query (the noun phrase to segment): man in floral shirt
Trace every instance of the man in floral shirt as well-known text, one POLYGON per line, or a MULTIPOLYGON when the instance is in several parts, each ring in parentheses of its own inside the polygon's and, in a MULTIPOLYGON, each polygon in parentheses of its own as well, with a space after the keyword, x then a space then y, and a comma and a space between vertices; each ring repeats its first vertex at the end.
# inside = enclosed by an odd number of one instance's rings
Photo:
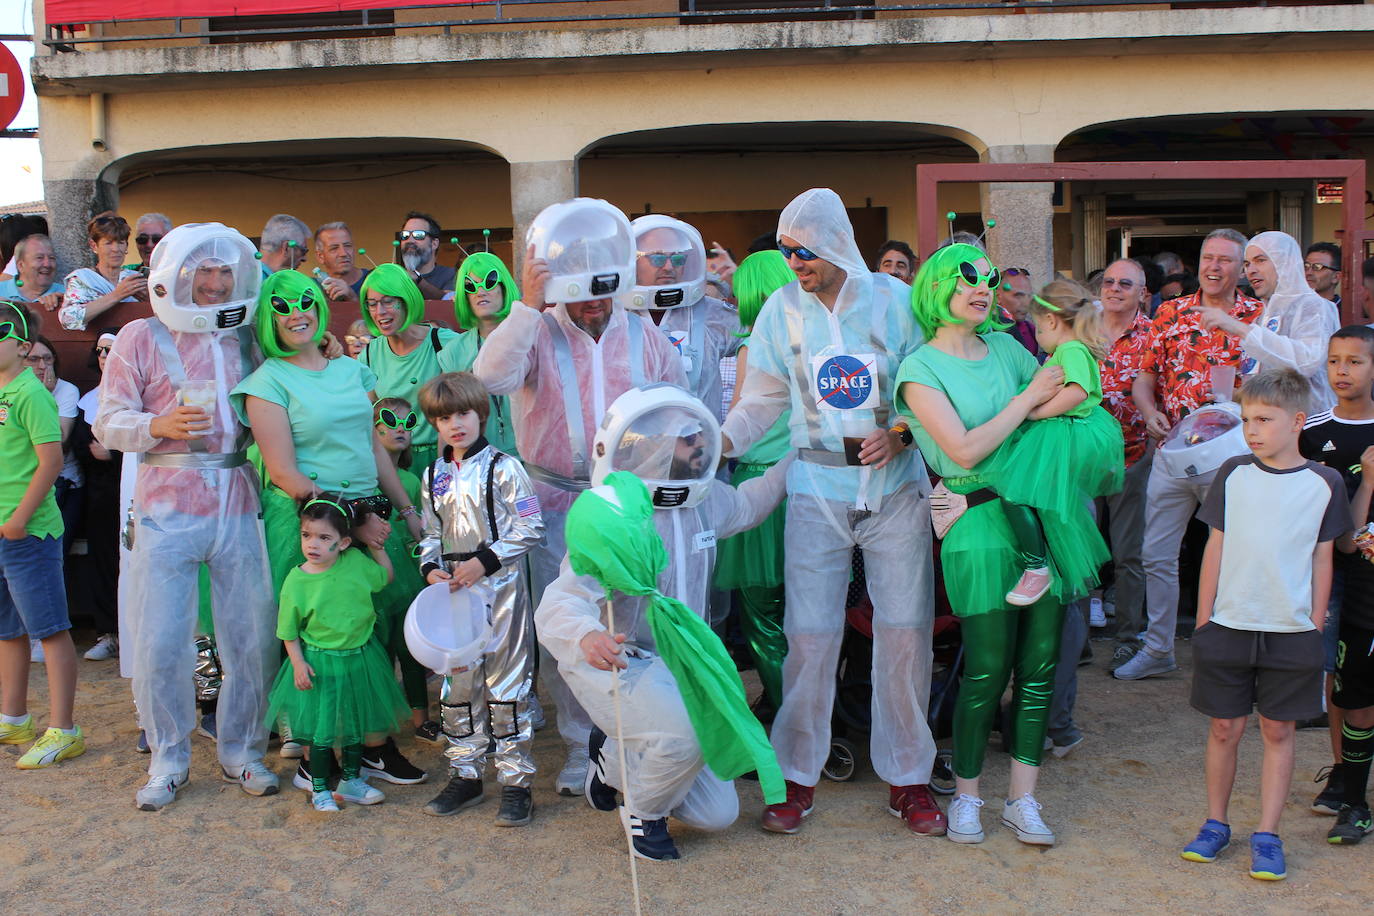
POLYGON ((1121 423, 1125 445, 1126 471, 1122 491, 1106 499, 1116 587, 1116 646, 1109 668, 1113 670, 1130 659, 1139 648, 1144 619, 1145 587, 1141 553, 1147 485, 1154 447, 1144 421, 1131 396, 1132 385, 1139 373, 1149 344, 1151 323, 1143 311, 1150 299, 1142 268, 1135 260, 1121 259, 1106 267, 1101 290, 1103 336, 1110 350, 1099 362, 1103 393, 1103 406, 1121 423))
MULTIPOLYGON (((1238 383, 1241 340, 1219 328, 1207 329, 1202 320, 1202 307, 1224 308, 1232 317, 1248 324, 1260 315, 1264 304, 1237 291, 1247 239, 1232 229, 1217 229, 1204 239, 1199 260, 1199 292, 1161 305, 1147 336, 1138 374, 1132 385, 1132 397, 1151 438, 1160 439, 1189 412, 1215 400, 1211 377, 1212 366, 1234 366, 1238 383)), ((1152 467, 1148 478, 1142 553, 1148 621, 1143 649, 1113 672, 1116 678, 1130 681, 1176 670, 1173 647, 1178 607, 1178 555, 1187 524, 1205 497, 1214 476, 1211 472, 1184 479, 1170 477, 1162 463, 1152 467)))

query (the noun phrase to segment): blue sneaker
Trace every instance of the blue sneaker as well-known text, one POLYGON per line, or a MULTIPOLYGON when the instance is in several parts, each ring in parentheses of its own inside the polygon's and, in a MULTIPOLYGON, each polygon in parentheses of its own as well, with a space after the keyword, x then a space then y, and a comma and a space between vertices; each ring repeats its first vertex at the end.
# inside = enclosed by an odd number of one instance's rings
POLYGON ((1276 881, 1286 879, 1286 866, 1282 842, 1278 835, 1265 832, 1255 832, 1250 839, 1252 860, 1249 876, 1261 880, 1276 881))
POLYGON ((601 729, 593 726, 589 736, 588 751, 589 762, 584 787, 584 798, 588 805, 596 810, 608 812, 616 809, 617 803, 615 790, 604 782, 605 773, 603 747, 607 737, 601 729))
POLYGON ((620 816, 630 833, 635 857, 652 861, 676 860, 682 858, 668 831, 667 818, 646 820, 630 814, 627 809, 620 807, 620 816))
POLYGON ((206 713, 200 716, 199 724, 196 730, 198 734, 208 738, 213 742, 217 742, 217 722, 215 713, 206 713))
POLYGON ((136 752, 142 754, 150 754, 150 747, 147 741, 146 732, 140 728, 136 745, 136 752))
POLYGON ((1197 836, 1181 853, 1181 858, 1190 861, 1209 863, 1214 861, 1229 845, 1231 837, 1231 829, 1228 825, 1214 819, 1207 819, 1197 836))

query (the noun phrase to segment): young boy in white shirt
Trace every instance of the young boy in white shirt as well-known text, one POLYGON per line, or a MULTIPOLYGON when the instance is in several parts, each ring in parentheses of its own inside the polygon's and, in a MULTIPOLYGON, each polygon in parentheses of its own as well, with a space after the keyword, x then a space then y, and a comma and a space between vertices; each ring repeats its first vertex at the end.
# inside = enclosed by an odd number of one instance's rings
POLYGON ((1291 368, 1263 372, 1247 381, 1239 396, 1246 440, 1252 454, 1230 459, 1219 468, 1198 517, 1212 528, 1204 554, 1199 590, 1191 704, 1212 719, 1205 755, 1208 819, 1181 856, 1191 861, 1212 862, 1231 841, 1227 812, 1236 770, 1238 746, 1251 711, 1258 707, 1264 749, 1261 771, 1261 812, 1259 828, 1251 837, 1251 876, 1266 881, 1286 878, 1283 845, 1276 831, 1293 774, 1295 722, 1320 715, 1323 668, 1322 626, 1330 590, 1333 541, 1353 528, 1341 474, 1302 457, 1298 445, 1310 393, 1309 382, 1291 368))

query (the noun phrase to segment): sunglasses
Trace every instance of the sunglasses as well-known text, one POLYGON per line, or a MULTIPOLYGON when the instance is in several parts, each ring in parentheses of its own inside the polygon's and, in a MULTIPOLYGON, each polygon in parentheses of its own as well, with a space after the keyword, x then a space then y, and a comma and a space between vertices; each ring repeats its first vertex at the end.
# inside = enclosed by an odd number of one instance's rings
POLYGON ((435 235, 427 230, 402 230, 396 233, 397 239, 401 241, 414 240, 419 241, 423 241, 435 235))
POLYGON ((1304 269, 1309 272, 1320 273, 1324 271, 1335 271, 1336 268, 1326 265, 1309 262, 1304 262, 1304 269))
POLYGON ((1130 290, 1136 285, 1134 280, 1126 278, 1104 278, 1102 282, 1102 287, 1109 287, 1114 286, 1124 290, 1130 290))
POLYGON ((112 346, 103 346, 101 347, 95 347, 95 353, 99 356, 108 356, 112 349, 112 346))
POLYGON ((155 245, 161 241, 164 237, 163 235, 158 235, 138 234, 135 238, 136 243, 141 246, 151 244, 155 245))
POLYGON ((819 255, 802 246, 790 247, 778 242, 778 250, 783 254, 784 258, 789 260, 794 256, 803 261, 808 262, 818 259, 819 255))
POLYGON ((297 299, 290 299, 275 295, 270 297, 270 304, 273 311, 282 316, 287 316, 291 314, 293 307, 302 312, 308 312, 313 311, 316 305, 313 293, 309 290, 305 290, 297 299))
POLYGON ((958 269, 958 276, 967 285, 975 288, 982 283, 986 283, 989 290, 996 290, 1000 284, 1001 274, 997 267, 992 267, 989 273, 985 275, 980 274, 972 262, 960 262, 958 269))
POLYGON ((407 431, 413 430, 419 424, 418 416, 414 411, 410 411, 402 421, 391 408, 382 408, 378 413, 378 423, 390 429, 398 429, 403 428, 407 431))
POLYGON ((476 280, 472 275, 464 276, 464 288, 467 293, 476 293, 479 289, 486 290, 491 290, 497 287, 500 281, 499 272, 495 269, 491 269, 487 274, 484 280, 476 280))
POLYGON ((348 346, 360 344, 365 345, 370 342, 372 338, 368 336, 345 335, 344 341, 348 346))
POLYGON ((27 327, 22 316, 19 316, 19 321, 10 321, 0 322, 0 341, 10 339, 14 339, 20 342, 28 342, 27 331, 27 327))
POLYGON ((645 258, 654 268, 661 268, 666 264, 670 263, 675 267, 680 267, 684 265, 687 257, 686 253, 680 252, 673 253, 659 252, 647 253, 649 252, 637 252, 638 256, 645 258))
POLYGON ((1008 267, 1003 272, 1004 274, 1010 276, 1023 276, 1030 277, 1030 272, 1028 269, 1019 267, 1008 267))

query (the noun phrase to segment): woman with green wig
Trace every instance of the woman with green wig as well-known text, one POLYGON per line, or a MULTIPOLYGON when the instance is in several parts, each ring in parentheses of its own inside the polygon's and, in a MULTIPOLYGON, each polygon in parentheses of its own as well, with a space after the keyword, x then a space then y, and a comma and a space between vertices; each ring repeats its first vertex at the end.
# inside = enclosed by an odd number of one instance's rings
MULTIPOLYGON (((1020 551, 1001 501, 987 478, 1034 409, 1054 396, 1063 385, 1063 369, 1039 366, 1034 357, 998 323, 996 297, 1001 275, 981 249, 957 243, 937 251, 921 267, 912 283, 911 306, 927 342, 904 360, 897 375, 897 408, 913 421, 912 432, 929 467, 942 478, 951 505, 968 504, 944 535, 941 553, 944 580, 952 610, 960 618, 966 665, 954 715, 954 767, 957 797, 949 807, 947 838, 960 843, 982 843, 979 783, 988 736, 1012 670, 1017 677, 1010 714, 1011 764, 1010 788, 1000 818, 1024 844, 1051 845, 1056 839, 1041 817, 1034 795, 1047 727, 1065 603, 1073 597, 1058 584, 1031 606, 1012 606, 1005 598, 1023 573, 1020 551)), ((1025 467, 1024 474, 1036 476, 1036 467, 1025 467)))
MULTIPOLYGON (((509 313, 513 302, 521 295, 512 275, 499 257, 488 252, 478 252, 468 256, 459 267, 455 288, 455 317, 464 332, 448 344, 439 355, 439 366, 442 372, 470 372, 483 342, 509 313)), ((513 457, 519 457, 511 417, 509 398, 505 396, 491 396, 489 413, 484 432, 486 438, 493 447, 513 457)))
MULTIPOLYGON (((457 332, 424 324, 424 301, 418 288, 402 266, 384 263, 368 274, 360 289, 364 320, 374 336, 360 356, 360 361, 376 374, 375 396, 403 398, 418 412, 418 389, 441 372, 438 360, 439 353, 458 336, 457 332)), ((436 459, 437 434, 431 424, 423 423, 414 429, 412 444, 414 467, 422 470, 436 459)))
MULTIPOLYGON (((718 547, 714 587, 739 592, 740 623, 762 684, 767 705, 775 713, 782 705, 782 668, 788 647, 783 629, 784 609, 784 530, 787 504, 785 499, 760 526, 723 539, 718 547)), ((774 291, 797 279, 780 252, 774 248, 749 255, 739 265, 732 279, 742 329, 750 330, 764 304, 774 291)), ((785 410, 761 439, 739 457, 729 482, 736 487, 746 480, 761 476, 790 451, 789 412, 785 410)), ((731 407, 737 402, 747 373, 748 333, 737 354, 736 381, 731 407)))

